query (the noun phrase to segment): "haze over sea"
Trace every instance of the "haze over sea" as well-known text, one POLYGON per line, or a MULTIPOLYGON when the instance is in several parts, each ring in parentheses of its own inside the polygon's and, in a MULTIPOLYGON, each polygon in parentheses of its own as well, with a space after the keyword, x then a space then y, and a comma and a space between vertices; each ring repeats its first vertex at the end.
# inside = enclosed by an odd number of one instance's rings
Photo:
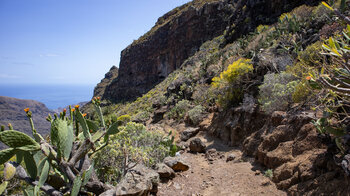
POLYGON ((0 84, 0 96, 5 96, 17 98, 22 99, 29 99, 41 102, 45 104, 48 108, 53 110, 62 107, 79 103, 79 102, 83 102, 91 100, 93 93, 94 85, 84 85, 72 84, 74 85, 62 84, 58 85, 52 84, 43 85, 39 84, 9 84, 3 85, 5 84, 0 84))

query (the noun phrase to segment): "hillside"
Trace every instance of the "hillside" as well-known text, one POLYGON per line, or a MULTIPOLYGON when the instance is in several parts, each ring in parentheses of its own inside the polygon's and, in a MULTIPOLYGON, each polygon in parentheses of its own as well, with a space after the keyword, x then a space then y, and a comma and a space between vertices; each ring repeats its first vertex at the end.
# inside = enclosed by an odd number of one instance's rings
MULTIPOLYGON (((126 48, 122 53, 119 74, 106 88, 103 97, 105 105, 104 112, 110 120, 127 115, 132 121, 144 124, 150 130, 158 129, 166 132, 172 130, 185 159, 192 163, 190 172, 177 175, 173 182, 161 185, 161 195, 174 194, 179 191, 184 194, 201 194, 210 195, 226 188, 217 177, 229 180, 224 174, 234 175, 235 171, 227 171, 231 166, 226 166, 219 159, 214 163, 207 158, 213 148, 226 156, 232 151, 242 161, 253 165, 257 174, 266 173, 277 188, 291 195, 348 195, 349 191, 347 179, 349 160, 345 152, 348 148, 346 131, 349 131, 348 100, 347 95, 331 91, 347 86, 347 82, 333 81, 332 63, 339 64, 337 60, 325 55, 327 47, 333 47, 330 37, 339 36, 345 27, 338 17, 318 1, 251 1, 194 1, 175 9, 159 19, 155 26, 146 34, 126 48), (205 154, 193 154, 189 148, 190 140, 181 138, 193 128, 198 130, 201 140, 206 143, 205 154), (210 161, 205 171, 198 169, 200 163, 206 165, 206 161, 210 161), (216 147, 218 145, 233 147, 237 152, 216 147), (195 189, 191 191, 184 188, 189 184, 195 189), (200 32, 191 33, 201 27, 200 32), (208 179, 211 183, 216 185, 207 185, 208 179), (219 27, 213 30, 212 24, 219 27), (321 78, 327 76, 326 82, 321 78), (322 47, 322 43, 326 43, 326 47, 322 47)), ((242 166, 240 171, 250 177, 247 167, 242 166)), ((348 6, 342 8, 342 13, 349 14, 348 6)), ((337 8, 341 5, 340 1, 331 5, 337 8)), ((264 191, 279 195, 273 189, 264 191)), ((243 187, 237 194, 245 194, 243 187)), ((93 119, 97 115, 90 112, 93 119)), ((240 165, 232 166, 238 170, 240 165)), ((248 181, 252 179, 241 177, 248 181)))
POLYGON ((52 112, 42 103, 32 100, 27 100, 19 99, 8 97, 0 96, 0 125, 3 125, 7 127, 8 123, 11 123, 14 129, 28 134, 28 135, 32 135, 32 131, 27 117, 24 111, 25 108, 30 108, 33 114, 33 119, 35 127, 40 134, 45 135, 49 134, 50 127, 50 123, 45 120, 48 114, 52 112))

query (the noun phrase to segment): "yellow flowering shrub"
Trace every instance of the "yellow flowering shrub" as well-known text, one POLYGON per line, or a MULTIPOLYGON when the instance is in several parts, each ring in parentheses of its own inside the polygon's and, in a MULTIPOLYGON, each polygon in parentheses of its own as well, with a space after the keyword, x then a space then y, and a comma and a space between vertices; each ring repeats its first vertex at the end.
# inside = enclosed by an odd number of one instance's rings
POLYGON ((234 62, 228 66, 227 70, 223 71, 218 77, 214 77, 212 80, 212 88, 216 90, 218 95, 217 102, 220 106, 225 107, 230 105, 234 105, 241 101, 242 97, 242 89, 240 85, 241 81, 241 78, 248 73, 253 71, 253 66, 250 59, 246 59, 242 58, 234 62))
POLYGON ((226 85, 226 83, 232 83, 236 82, 239 77, 253 70, 253 67, 250 59, 246 59, 242 58, 238 60, 229 65, 227 69, 221 73, 219 77, 215 77, 211 80, 213 81, 212 86, 215 87, 220 87, 224 85, 226 85))

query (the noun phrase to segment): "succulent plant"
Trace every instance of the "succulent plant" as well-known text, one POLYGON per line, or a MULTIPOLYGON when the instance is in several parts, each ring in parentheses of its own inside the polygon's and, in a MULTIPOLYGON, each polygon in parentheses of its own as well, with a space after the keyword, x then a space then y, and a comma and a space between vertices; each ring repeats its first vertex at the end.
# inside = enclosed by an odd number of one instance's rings
POLYGON ((46 140, 36 131, 32 118, 32 114, 28 107, 25 110, 32 129, 33 138, 24 133, 14 130, 10 124, 8 130, 4 130, 0 132, 0 141, 10 148, 0 151, 0 164, 5 164, 4 175, 4 180, 0 187, 0 194, 5 190, 9 180, 13 178, 19 178, 35 188, 24 190, 24 195, 39 195, 39 189, 50 195, 77 195, 82 191, 99 194, 111 188, 110 186, 103 183, 93 176, 94 171, 93 164, 90 158, 91 154, 101 149, 108 144, 109 136, 119 132, 118 128, 121 122, 117 122, 106 128, 100 106, 100 99, 95 97, 92 101, 101 121, 101 127, 93 121, 86 119, 85 115, 81 113, 78 106, 72 109, 70 106, 70 115, 66 117, 66 110, 62 111, 59 116, 55 114, 53 119, 50 115, 46 118, 51 124, 50 141, 46 140), (14 156, 16 156, 16 162, 7 162, 14 156), (25 168, 20 165, 24 160, 25 168))

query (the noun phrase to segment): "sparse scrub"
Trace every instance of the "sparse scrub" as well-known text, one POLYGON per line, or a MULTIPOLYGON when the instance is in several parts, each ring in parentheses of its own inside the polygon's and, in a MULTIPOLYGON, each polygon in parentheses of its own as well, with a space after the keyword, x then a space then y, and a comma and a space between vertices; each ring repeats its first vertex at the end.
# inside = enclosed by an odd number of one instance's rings
POLYGON ((191 121, 193 125, 198 125, 198 124, 203 118, 203 114, 205 110, 204 106, 198 105, 196 106, 192 109, 188 111, 188 114, 189 118, 191 121))
POLYGON ((157 131, 147 131, 144 125, 132 122, 130 122, 123 126, 119 127, 120 132, 110 137, 110 142, 106 147, 94 155, 95 162, 99 178, 105 182, 116 184, 127 170, 127 169, 132 167, 138 163, 142 163, 147 166, 152 166, 161 161, 167 156, 172 155, 176 152, 176 148, 173 144, 173 139, 161 132, 157 131))
POLYGON ((186 100, 180 100, 168 113, 168 117, 171 118, 179 120, 184 118, 186 114, 190 109, 191 108, 191 104, 190 101, 186 100))
POLYGON ((292 75, 285 72, 281 72, 280 74, 271 73, 264 76, 264 82, 259 88, 259 102, 262 108, 266 113, 270 114, 274 111, 279 110, 286 110, 288 106, 292 99, 292 94, 295 90, 295 86, 299 83, 292 75))

